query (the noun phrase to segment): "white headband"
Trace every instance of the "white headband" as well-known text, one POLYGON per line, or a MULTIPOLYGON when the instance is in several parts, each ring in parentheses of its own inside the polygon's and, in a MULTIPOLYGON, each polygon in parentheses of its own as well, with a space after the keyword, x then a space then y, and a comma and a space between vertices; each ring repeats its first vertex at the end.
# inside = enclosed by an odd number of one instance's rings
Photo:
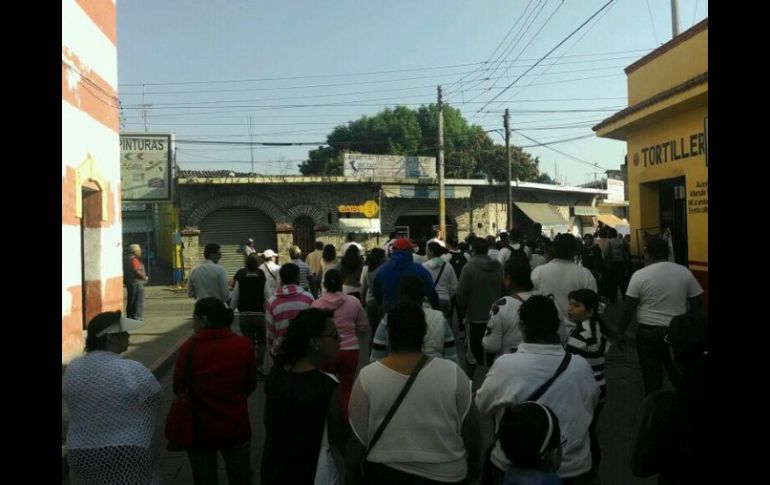
POLYGON ((542 407, 547 417, 548 421, 548 427, 546 435, 542 445, 540 446, 539 454, 543 454, 546 448, 546 447, 550 440, 553 432, 553 421, 550 413, 547 407, 542 404, 538 402, 534 402, 542 407))

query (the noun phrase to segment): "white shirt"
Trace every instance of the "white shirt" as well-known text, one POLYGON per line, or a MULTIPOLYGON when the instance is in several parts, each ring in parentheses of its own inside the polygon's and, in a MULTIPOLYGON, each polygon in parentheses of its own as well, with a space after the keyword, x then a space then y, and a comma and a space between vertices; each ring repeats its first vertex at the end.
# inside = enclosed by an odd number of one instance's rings
MULTIPOLYGON (((496 358, 504 354, 509 353, 520 345, 523 339, 519 325, 519 311, 523 302, 510 296, 505 296, 496 302, 492 307, 490 311, 490 315, 485 334, 482 340, 482 345, 487 352, 494 353, 496 358)), ((517 294, 524 302, 533 294, 529 292, 521 292, 517 294)))
POLYGON ((559 331, 562 343, 566 343, 567 337, 575 327, 574 323, 570 322, 567 317, 568 299, 569 292, 586 288, 597 292, 597 283, 591 272, 585 268, 576 264, 571 260, 554 259, 548 263, 537 267, 531 272, 531 277, 535 290, 544 295, 553 294, 555 303, 562 321, 559 331))
MULTIPOLYGON (((467 455, 461 434, 462 424, 471 406, 471 384, 464 372, 456 363, 443 359, 433 358, 420 372, 380 439, 368 455, 367 460, 377 463, 383 463, 392 468, 438 481, 458 482, 464 479, 467 473, 467 455)), ((349 411, 349 420, 353 432, 360 442, 367 446, 409 377, 392 370, 378 361, 361 369, 351 392, 349 411)))
POLYGON ((445 242, 439 239, 435 238, 434 238, 427 241, 426 246, 431 243, 434 242, 438 243, 441 246, 445 248, 445 242))
POLYGON ((198 300, 209 297, 214 297, 226 302, 230 299, 230 295, 224 268, 216 264, 210 260, 206 259, 191 271, 188 282, 188 296, 198 300))
POLYGON ((442 257, 441 258, 435 258, 422 264, 430 273, 437 293, 440 300, 445 300, 449 301, 456 292, 458 284, 458 280, 454 270, 451 264, 442 257), (437 264, 436 259, 438 259, 443 262, 443 271, 441 270, 442 264, 437 264), (442 277, 436 280, 440 272, 442 277))
POLYGON ((637 310, 637 322, 641 324, 668 327, 673 317, 687 312, 687 299, 703 294, 703 290, 689 269, 679 264, 664 261, 651 264, 635 272, 630 280, 626 295, 640 300, 637 310))
POLYGON ((272 260, 269 260, 262 264, 258 269, 262 271, 266 278, 264 289, 265 302, 274 295, 276 290, 281 286, 280 275, 279 276, 280 266, 272 260))
MULTIPOLYGON (((590 471, 591 466, 590 440, 588 429, 592 421, 594 409, 598 402, 600 391, 590 366, 584 358, 573 354, 569 365, 538 401, 550 407, 558 417, 561 434, 567 439, 558 473, 562 478, 574 477, 590 471)), ((498 424, 503 416, 505 405, 523 403, 544 383, 553 376, 566 352, 560 345, 521 343, 516 353, 503 355, 494 362, 476 396, 475 401, 481 415, 494 413, 498 424)), ((500 469, 506 469, 511 465, 497 443, 490 458, 500 469)))
POLYGON ((530 269, 533 270, 537 267, 546 264, 546 262, 544 256, 534 253, 533 253, 529 255, 530 261, 530 269))
POLYGON ((347 250, 351 245, 355 245, 359 250, 360 254, 363 255, 364 253, 364 249, 362 245, 356 242, 348 242, 344 244, 343 244, 340 250, 340 256, 343 257, 347 251, 347 250))

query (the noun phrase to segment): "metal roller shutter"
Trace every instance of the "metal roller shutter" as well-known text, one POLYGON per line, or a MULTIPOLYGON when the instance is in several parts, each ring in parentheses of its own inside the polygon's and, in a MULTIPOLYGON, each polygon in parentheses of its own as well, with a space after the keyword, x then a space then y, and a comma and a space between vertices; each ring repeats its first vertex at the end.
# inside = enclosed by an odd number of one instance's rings
POLYGON ((258 252, 262 252, 267 249, 277 250, 275 224, 273 220, 265 213, 257 209, 241 207, 218 209, 207 216, 199 225, 200 233, 199 239, 200 261, 204 258, 203 253, 206 244, 215 243, 220 245, 222 256, 219 263, 225 270, 228 278, 232 277, 236 271, 244 266, 244 258, 243 247, 249 238, 254 239, 254 245, 258 252))

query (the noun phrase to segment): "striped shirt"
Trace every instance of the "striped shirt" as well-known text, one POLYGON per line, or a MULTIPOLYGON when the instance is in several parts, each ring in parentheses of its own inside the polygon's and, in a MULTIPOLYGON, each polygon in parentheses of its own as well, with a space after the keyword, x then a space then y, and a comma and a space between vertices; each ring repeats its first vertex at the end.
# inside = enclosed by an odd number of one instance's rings
MULTIPOLYGON (((437 310, 433 310, 429 305, 425 304, 423 308, 427 325, 427 330, 423 342, 423 346, 422 350, 426 355, 440 357, 457 363, 458 361, 454 335, 442 312, 437 310)), ((378 326, 373 339, 371 350, 370 363, 388 356, 390 350, 388 342, 387 319, 385 315, 378 326)))
POLYGON ((301 311, 310 307, 314 300, 310 294, 297 285, 289 284, 280 287, 276 290, 274 295, 267 301, 265 315, 267 345, 273 356, 277 355, 280 350, 281 343, 287 331, 290 321, 296 317, 301 311))
POLYGON ((566 349, 573 354, 581 356, 586 359, 592 369, 595 378, 600 387, 600 403, 604 401, 606 394, 606 381, 605 377, 606 353, 609 348, 609 343, 606 335, 603 334, 597 321, 595 327, 595 334, 591 329, 591 324, 590 320, 584 320, 573 330, 568 339, 566 349))

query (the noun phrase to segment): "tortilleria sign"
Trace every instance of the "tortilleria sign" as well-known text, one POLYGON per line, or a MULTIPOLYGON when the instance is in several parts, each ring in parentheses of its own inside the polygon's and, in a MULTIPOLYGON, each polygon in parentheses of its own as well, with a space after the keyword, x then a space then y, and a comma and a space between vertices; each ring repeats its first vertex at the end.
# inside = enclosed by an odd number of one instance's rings
POLYGON ((360 213, 364 214, 368 218, 372 218, 376 216, 379 212, 379 205, 374 201, 370 200, 363 203, 365 204, 357 205, 352 204, 346 205, 342 205, 338 206, 338 212, 343 213, 360 213))
MULTIPOLYGON (((664 163, 673 162, 706 154, 706 137, 704 132, 693 134, 646 147, 641 149, 642 157, 641 157, 644 167, 658 165, 664 163)), ((634 165, 638 165, 640 160, 638 154, 633 157, 634 165)))

